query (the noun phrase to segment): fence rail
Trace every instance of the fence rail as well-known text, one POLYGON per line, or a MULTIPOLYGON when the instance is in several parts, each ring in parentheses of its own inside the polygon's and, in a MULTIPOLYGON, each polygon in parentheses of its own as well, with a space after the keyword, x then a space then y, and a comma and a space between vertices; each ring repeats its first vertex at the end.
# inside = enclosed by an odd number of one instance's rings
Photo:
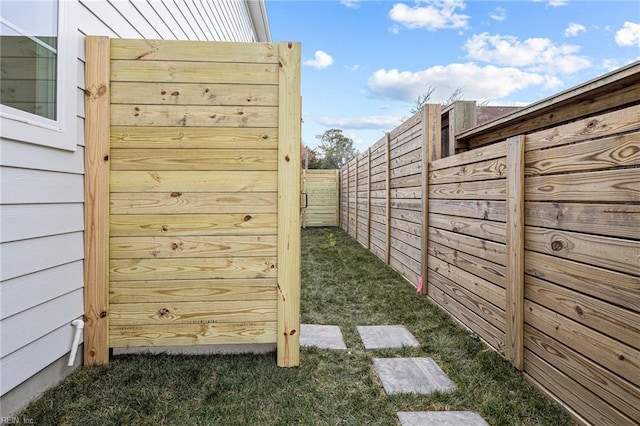
POLYGON ((341 171, 341 227, 421 290, 431 300, 499 352, 543 392, 562 402, 579 422, 598 424, 640 424, 640 104, 640 62, 635 64, 469 131, 458 132, 455 139, 440 143, 443 118, 439 106, 430 105, 373 145, 341 171), (463 147, 476 147, 446 158, 440 158, 463 147))

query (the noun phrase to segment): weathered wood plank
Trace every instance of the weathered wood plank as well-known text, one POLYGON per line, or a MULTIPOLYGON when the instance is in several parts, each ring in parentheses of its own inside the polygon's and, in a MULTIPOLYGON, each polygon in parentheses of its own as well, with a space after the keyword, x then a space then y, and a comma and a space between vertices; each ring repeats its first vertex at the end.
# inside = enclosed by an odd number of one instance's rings
POLYGON ((640 276, 640 246, 637 241, 626 240, 573 232, 553 230, 528 226, 525 229, 525 246, 527 250, 537 251, 557 257, 564 258, 592 265, 596 265, 621 272, 640 276))
POLYGON ((277 173, 270 171, 115 171, 110 174, 110 192, 227 192, 231 193, 242 192, 273 192, 277 190, 277 173))
POLYGON ((163 280, 212 279, 271 278, 277 276, 276 259, 272 257, 238 257, 236 258, 189 258, 167 259, 111 259, 109 269, 111 281, 136 281, 163 280))
POLYGON ((228 193, 159 192, 144 193, 117 192, 119 193, 111 193, 111 214, 115 215, 128 214, 205 214, 250 212, 255 213, 277 213, 277 192, 263 192, 255 193, 247 192, 234 194, 228 193))
POLYGON ((279 135, 277 188, 278 192, 278 264, 277 277, 278 281, 277 352, 277 365, 285 367, 299 366, 300 306, 301 230, 300 218, 301 132, 302 109, 300 91, 301 44, 289 42, 278 44, 279 58, 279 98, 280 102, 278 120, 279 135))
POLYGON ((112 104, 124 104, 131 103, 134 99, 136 104, 177 105, 207 105, 212 106, 216 105, 237 106, 278 106, 278 87, 273 85, 237 84, 171 83, 161 82, 148 83, 140 82, 113 82, 112 87, 112 93, 111 100, 112 104))
POLYGON ((178 346, 216 344, 276 343, 276 322, 266 322, 250 323, 244 322, 236 324, 232 323, 218 324, 184 324, 165 326, 167 325, 138 325, 114 326, 109 328, 109 343, 111 347, 129 347, 178 346))
POLYGON ((506 246, 503 244, 491 242, 474 237, 467 236, 436 228, 430 226, 429 231, 429 240, 443 245, 490 261, 501 265, 506 266, 506 246))
POLYGON ((430 162, 430 171, 434 171, 452 167, 457 167, 477 162, 490 160, 506 156, 507 150, 506 141, 468 151, 452 156, 430 162))
POLYGON ((118 281, 111 283, 109 293, 110 303, 137 303, 153 301, 172 302, 199 302, 222 301, 255 300, 276 300, 276 278, 267 279, 234 279, 172 280, 146 281, 118 281))
POLYGON ((586 171, 619 167, 640 166, 640 132, 635 132, 629 134, 621 135, 544 150, 527 152, 525 159, 525 175, 533 176, 558 173, 586 171))
POLYGON ((434 199, 429 199, 429 212, 464 217, 468 217, 502 222, 506 222, 506 201, 500 201, 463 200, 434 199))
POLYGON ((111 148, 165 148, 172 149, 185 148, 189 149, 204 148, 216 148, 221 149, 225 148, 236 149, 240 147, 247 149, 277 149, 278 137, 277 128, 245 128, 197 127, 150 127, 128 126, 112 126, 110 140, 111 148))
POLYGON ((458 199, 497 200, 506 200, 506 179, 498 180, 454 183, 446 184, 429 184, 429 199, 458 199))
POLYGON ((525 272, 531 275, 595 297, 632 310, 637 310, 640 305, 640 281, 638 277, 609 270, 596 266, 571 261, 544 254, 525 250, 525 272))
POLYGON ((478 219, 442 215, 433 213, 435 214, 429 214, 429 224, 433 227, 480 238, 504 244, 509 240, 506 235, 507 231, 505 223, 489 221, 478 219))
POLYGON ((120 304, 111 302, 111 312, 110 325, 114 327, 119 326, 150 324, 164 325, 171 324, 204 324, 250 322, 276 322, 276 302, 275 298, 271 300, 219 301, 197 302, 185 302, 181 301, 165 302, 157 302, 156 301, 120 304))
POLYGON ((277 225, 277 214, 256 214, 250 213, 248 214, 215 214, 185 215, 175 214, 171 215, 161 214, 133 215, 111 215, 109 221, 110 228, 112 237, 129 236, 183 236, 196 235, 200 236, 209 235, 272 235, 276 233, 277 225))
POLYGON ((109 285, 108 254, 109 220, 109 129, 110 125, 109 102, 110 83, 109 78, 109 59, 110 41, 108 37, 86 37, 85 94, 85 191, 85 278, 84 317, 86 324, 84 331, 84 362, 88 365, 108 363, 109 304, 108 299, 109 285))
POLYGON ((595 200, 599 202, 640 202, 640 185, 639 172, 636 168, 632 169, 613 170, 582 173, 530 177, 525 179, 525 192, 527 201, 556 201, 591 202, 595 200))
POLYGON ((640 239, 640 205, 620 204, 556 203, 529 202, 525 203, 525 225, 571 231, 600 234, 609 236, 636 239, 640 239))
POLYGON ((466 182, 482 180, 487 180, 505 178, 507 167, 505 156, 500 158, 443 169, 436 170, 429 173, 429 184, 437 184, 461 182, 466 182))
POLYGON ((266 171, 277 170, 277 150, 273 149, 150 149, 123 149, 111 148, 111 170, 222 170, 237 171, 241 170, 266 171))
POLYGON ((503 288, 506 288, 506 267, 466 253, 450 248, 434 242, 430 240, 428 248, 429 255, 433 256, 445 262, 449 263, 475 275, 485 279, 503 288))
POLYGON ((218 83, 229 84, 278 84, 278 64, 236 63, 190 62, 166 61, 113 60, 111 64, 111 81, 148 82, 181 83, 193 83, 214 84, 218 83))
POLYGON ((231 257, 254 256, 277 256, 277 239, 275 235, 253 236, 226 236, 171 237, 111 237, 109 243, 110 259, 133 259, 203 257, 231 257))
POLYGON ((116 104, 111 106, 111 119, 114 126, 148 126, 173 127, 277 127, 277 121, 278 107, 264 106, 227 106, 155 105, 128 104, 116 104))
POLYGON ((125 60, 123 59, 142 61, 168 61, 221 62, 235 62, 278 63, 277 47, 273 44, 265 43, 218 42, 214 44, 206 42, 190 41, 162 40, 128 39, 113 39, 111 49, 111 59, 125 60))

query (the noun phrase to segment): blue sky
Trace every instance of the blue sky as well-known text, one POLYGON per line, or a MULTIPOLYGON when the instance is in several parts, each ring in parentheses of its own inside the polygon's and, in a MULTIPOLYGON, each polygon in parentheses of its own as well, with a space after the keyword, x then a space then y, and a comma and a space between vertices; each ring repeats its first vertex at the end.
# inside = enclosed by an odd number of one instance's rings
POLYGON ((445 102, 457 88, 462 90, 462 99, 486 102, 491 105, 524 105, 540 100, 640 59, 640 1, 534 0, 506 1, 422 0, 418 1, 334 0, 265 0, 273 41, 298 41, 302 43, 303 142, 312 148, 318 145, 317 135, 331 128, 339 128, 355 141, 358 150, 365 150, 410 115, 415 99, 431 87, 435 89, 429 101, 434 103, 445 102))

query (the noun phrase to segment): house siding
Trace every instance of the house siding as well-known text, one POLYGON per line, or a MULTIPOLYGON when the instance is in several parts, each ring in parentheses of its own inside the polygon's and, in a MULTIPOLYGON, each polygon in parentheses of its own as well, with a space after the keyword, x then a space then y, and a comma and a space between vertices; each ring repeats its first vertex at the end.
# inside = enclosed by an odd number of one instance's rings
POLYGON ((75 151, 66 151, 0 137, 0 254, 1 258, 0 285, 0 403, 2 416, 13 415, 39 394, 71 372, 74 368, 65 368, 74 332, 69 322, 83 315, 84 259, 84 76, 85 63, 84 44, 85 35, 104 35, 109 37, 253 42, 265 40, 253 23, 247 2, 243 0, 190 0, 186 1, 160 0, 134 1, 78 0, 72 3, 77 31, 76 55, 77 59, 77 138, 75 151))

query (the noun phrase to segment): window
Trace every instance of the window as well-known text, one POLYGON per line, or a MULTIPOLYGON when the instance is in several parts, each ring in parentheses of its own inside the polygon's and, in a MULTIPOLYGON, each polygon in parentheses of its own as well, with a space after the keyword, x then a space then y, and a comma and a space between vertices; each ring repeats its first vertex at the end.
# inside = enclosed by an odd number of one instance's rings
POLYGON ((2 137, 60 148, 74 150, 76 145, 77 69, 76 64, 77 56, 69 12, 74 3, 61 0, 37 1, 9 0, 1 2, 0 11, 0 57, 2 72, 0 83, 0 113, 2 120, 2 137))

